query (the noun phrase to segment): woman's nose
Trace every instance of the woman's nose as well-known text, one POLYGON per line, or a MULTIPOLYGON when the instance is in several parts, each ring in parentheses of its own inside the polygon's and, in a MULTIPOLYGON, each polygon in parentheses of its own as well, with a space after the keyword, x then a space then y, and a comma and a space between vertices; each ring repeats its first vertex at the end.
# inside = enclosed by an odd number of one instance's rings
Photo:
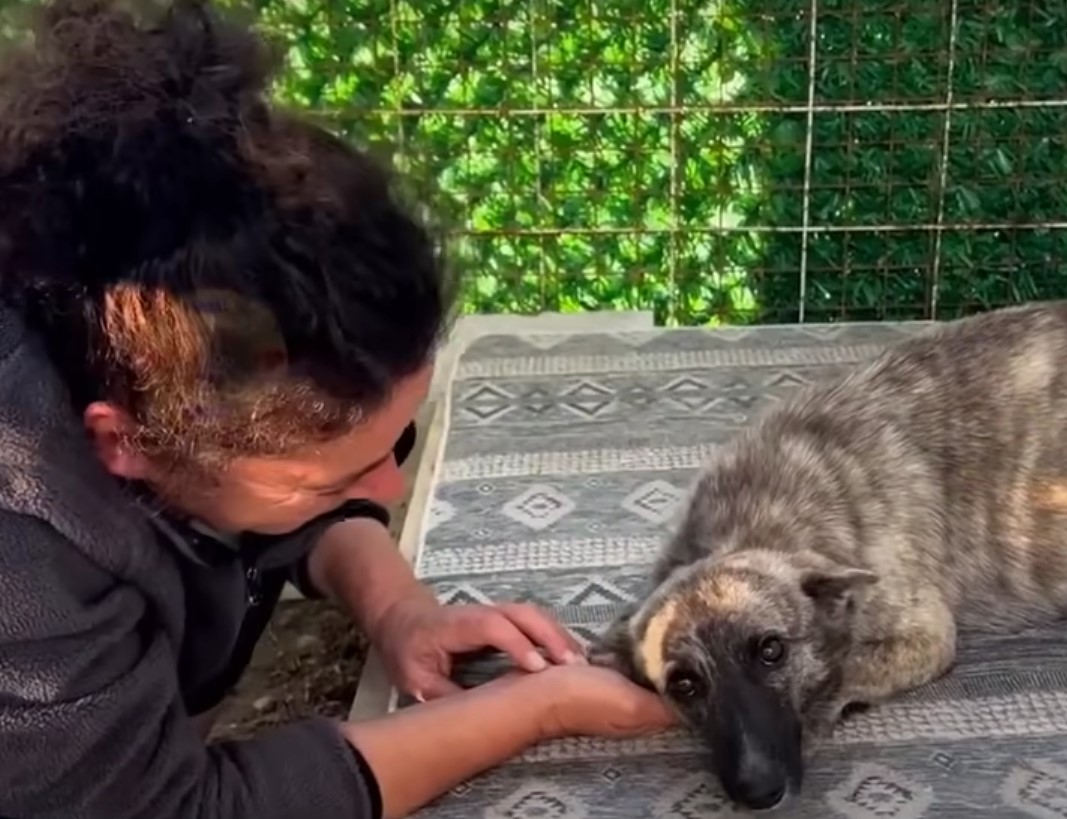
POLYGON ((388 505, 400 500, 406 490, 406 480, 395 460, 392 456, 371 472, 365 475, 357 483, 349 494, 351 498, 371 500, 384 505, 388 505))

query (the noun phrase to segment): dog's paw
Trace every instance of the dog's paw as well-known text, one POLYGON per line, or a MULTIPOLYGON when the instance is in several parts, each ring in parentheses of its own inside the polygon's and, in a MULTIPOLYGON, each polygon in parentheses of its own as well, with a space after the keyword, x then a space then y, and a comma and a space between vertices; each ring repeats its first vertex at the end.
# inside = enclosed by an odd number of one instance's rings
POLYGON ((622 664, 620 654, 613 646, 601 643, 589 645, 586 653, 586 657, 590 665, 619 670, 622 664))
POLYGON ((633 675, 632 658, 632 643, 628 628, 630 611, 627 611, 610 623, 603 633, 587 647, 586 656, 591 665, 612 669, 629 677, 633 675))

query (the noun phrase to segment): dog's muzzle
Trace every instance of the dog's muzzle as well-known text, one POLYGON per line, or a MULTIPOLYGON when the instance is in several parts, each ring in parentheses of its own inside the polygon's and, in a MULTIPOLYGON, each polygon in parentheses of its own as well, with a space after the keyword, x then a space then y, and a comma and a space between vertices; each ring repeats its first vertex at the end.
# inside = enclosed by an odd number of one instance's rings
POLYGON ((733 800, 752 810, 770 810, 781 804, 789 791, 789 776, 784 766, 769 758, 753 747, 744 747, 741 752, 741 757, 735 771, 729 778, 729 794, 733 800))
POLYGON ((800 790, 803 774, 802 751, 802 734, 799 720, 791 707, 781 702, 773 692, 744 680, 724 690, 720 689, 721 699, 706 730, 712 752, 715 772, 727 796, 737 804, 754 811, 772 810, 800 790))

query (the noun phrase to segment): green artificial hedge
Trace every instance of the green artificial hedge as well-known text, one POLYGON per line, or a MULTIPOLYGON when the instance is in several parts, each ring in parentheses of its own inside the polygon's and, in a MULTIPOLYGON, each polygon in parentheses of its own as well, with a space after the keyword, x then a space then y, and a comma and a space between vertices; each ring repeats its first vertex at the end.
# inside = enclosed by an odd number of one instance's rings
POLYGON ((1067 108, 1055 102, 1067 98, 1067 1, 1044 0, 684 0, 254 0, 265 26, 287 44, 288 66, 277 94, 290 103, 316 110, 338 130, 396 160, 454 234, 454 255, 467 274, 466 310, 482 312, 651 308, 667 324, 798 320, 800 316, 809 92, 814 96, 807 252, 803 301, 805 320, 946 317, 1030 298, 1067 296, 1067 229, 1033 227, 1044 222, 1067 222, 1067 108), (809 88, 811 5, 817 5, 815 83, 809 88), (945 127, 950 68, 955 109, 945 127), (940 222, 951 227, 939 233, 912 227, 940 222), (1006 229, 957 228, 991 223, 1014 226, 1006 229))

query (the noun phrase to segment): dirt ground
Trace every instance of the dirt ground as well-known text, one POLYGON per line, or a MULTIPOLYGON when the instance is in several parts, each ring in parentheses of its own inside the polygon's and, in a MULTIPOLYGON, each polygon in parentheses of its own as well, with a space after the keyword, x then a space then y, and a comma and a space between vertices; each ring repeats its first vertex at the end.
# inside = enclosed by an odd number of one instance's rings
POLYGON ((330 717, 346 717, 351 706, 366 655, 366 644, 362 634, 345 614, 327 602, 298 600, 280 603, 270 628, 258 646, 252 664, 216 721, 212 739, 247 738, 264 727, 317 714, 330 717))

